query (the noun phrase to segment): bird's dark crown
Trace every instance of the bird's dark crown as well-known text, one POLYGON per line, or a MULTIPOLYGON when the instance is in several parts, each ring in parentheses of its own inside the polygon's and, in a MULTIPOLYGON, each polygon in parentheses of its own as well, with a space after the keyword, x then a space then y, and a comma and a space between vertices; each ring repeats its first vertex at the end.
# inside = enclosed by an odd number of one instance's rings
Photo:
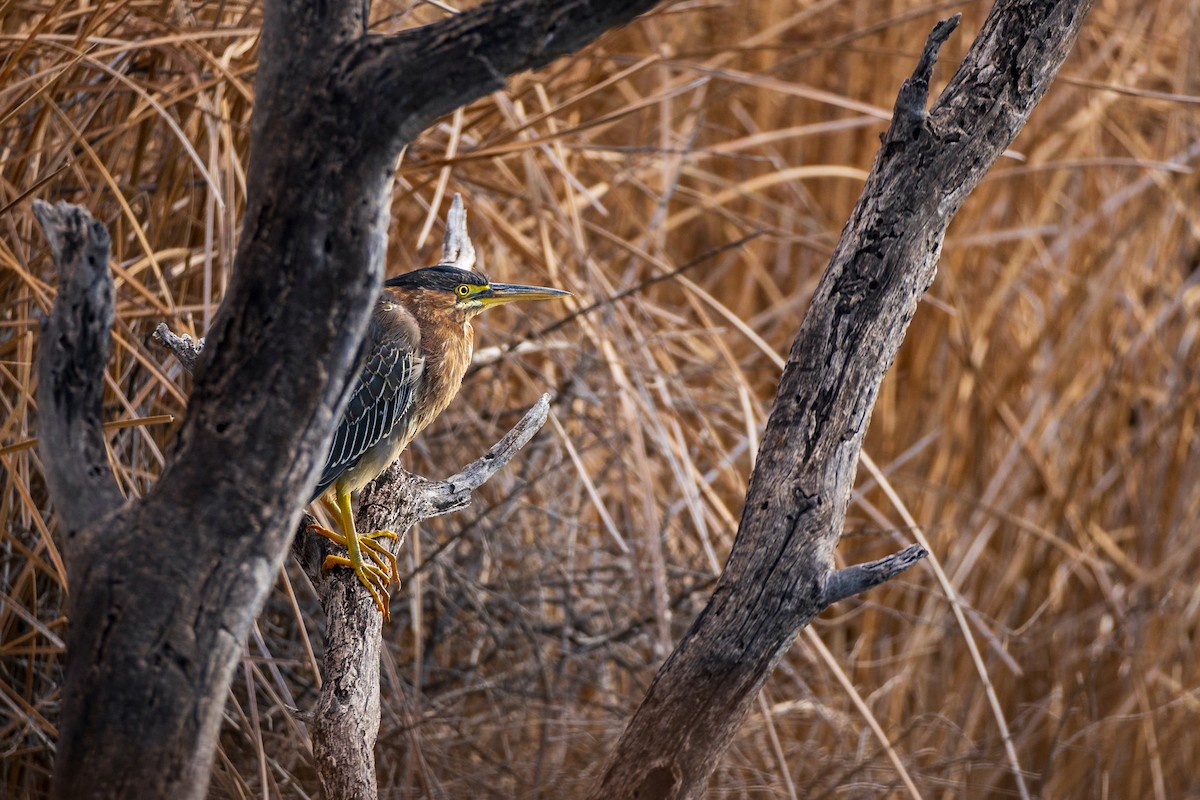
POLYGON ((490 282, 487 277, 479 273, 447 265, 437 265, 408 272, 385 281, 385 286, 409 289, 430 289, 454 292, 457 287, 463 284, 478 286, 488 286, 490 282))

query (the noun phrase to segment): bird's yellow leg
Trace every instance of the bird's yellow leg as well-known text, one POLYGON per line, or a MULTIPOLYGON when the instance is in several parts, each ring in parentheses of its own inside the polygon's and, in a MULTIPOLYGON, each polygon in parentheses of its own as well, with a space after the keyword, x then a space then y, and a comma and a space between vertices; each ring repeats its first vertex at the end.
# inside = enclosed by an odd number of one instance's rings
POLYGON ((346 566, 353 570, 370 595, 386 622, 390 619, 388 587, 395 575, 397 569, 394 555, 376 540, 380 538, 396 537, 394 533, 382 531, 360 536, 355 529, 350 493, 347 487, 339 481, 335 486, 337 515, 343 534, 339 534, 316 524, 307 529, 347 548, 348 556, 327 555, 322 568, 327 570, 337 566, 346 566), (364 558, 364 548, 368 558, 364 558))

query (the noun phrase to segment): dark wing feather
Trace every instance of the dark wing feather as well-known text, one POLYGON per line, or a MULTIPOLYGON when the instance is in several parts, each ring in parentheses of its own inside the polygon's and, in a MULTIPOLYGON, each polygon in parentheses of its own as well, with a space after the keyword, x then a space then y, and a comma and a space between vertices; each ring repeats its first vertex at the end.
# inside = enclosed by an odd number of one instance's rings
POLYGON ((376 323, 372 323, 370 351, 334 435, 322 474, 312 499, 319 497, 348 469, 354 466, 372 446, 388 435, 399 421, 404 418, 412 405, 416 387, 423 373, 424 360, 419 347, 419 329, 411 316, 394 306, 403 318, 389 320, 385 331, 376 323))

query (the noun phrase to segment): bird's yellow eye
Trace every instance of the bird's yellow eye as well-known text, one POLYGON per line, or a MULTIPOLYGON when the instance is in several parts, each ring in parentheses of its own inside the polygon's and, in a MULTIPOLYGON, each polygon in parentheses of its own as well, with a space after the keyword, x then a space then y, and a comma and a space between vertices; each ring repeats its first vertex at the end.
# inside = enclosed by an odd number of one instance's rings
POLYGON ((470 295, 471 289, 468 284, 460 284, 457 288, 457 294, 462 297, 466 297, 470 295))

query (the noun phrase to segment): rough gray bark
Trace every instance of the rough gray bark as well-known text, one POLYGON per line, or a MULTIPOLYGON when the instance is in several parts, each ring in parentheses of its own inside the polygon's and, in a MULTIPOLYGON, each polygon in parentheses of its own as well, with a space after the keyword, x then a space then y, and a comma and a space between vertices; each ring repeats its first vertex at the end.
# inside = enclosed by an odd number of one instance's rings
POLYGON ((582 0, 500 0, 392 38, 365 34, 369 3, 353 0, 265 0, 243 231, 230 285, 199 362, 188 410, 160 480, 144 498, 122 504, 98 443, 99 356, 106 353, 112 290, 88 293, 92 278, 64 283, 44 337, 41 421, 66 447, 44 450, 53 501, 60 511, 70 575, 69 638, 53 795, 59 798, 138 797, 200 798, 206 791, 226 692, 245 638, 284 557, 321 462, 382 274, 393 166, 402 145, 444 112, 500 87, 505 75, 545 63, 653 6, 655 0, 620 0, 598 4, 582 0), (64 318, 86 321, 73 330, 64 318))
MULTIPOLYGON (((833 569, 833 550, 841 532, 864 435, 881 381, 893 360, 919 300, 933 280, 946 227, 966 197, 1023 126, 1069 52, 1091 4, 1090 0, 998 0, 962 64, 928 114, 925 110, 936 52, 956 25, 957 17, 936 26, 913 76, 901 87, 892 120, 873 168, 794 341, 752 475, 735 545, 709 602, 659 672, 589 793, 594 800, 697 798, 765 680, 800 630, 831 603, 879 580, 876 566, 833 569)), ((901 553, 902 562, 918 555, 901 553)))

